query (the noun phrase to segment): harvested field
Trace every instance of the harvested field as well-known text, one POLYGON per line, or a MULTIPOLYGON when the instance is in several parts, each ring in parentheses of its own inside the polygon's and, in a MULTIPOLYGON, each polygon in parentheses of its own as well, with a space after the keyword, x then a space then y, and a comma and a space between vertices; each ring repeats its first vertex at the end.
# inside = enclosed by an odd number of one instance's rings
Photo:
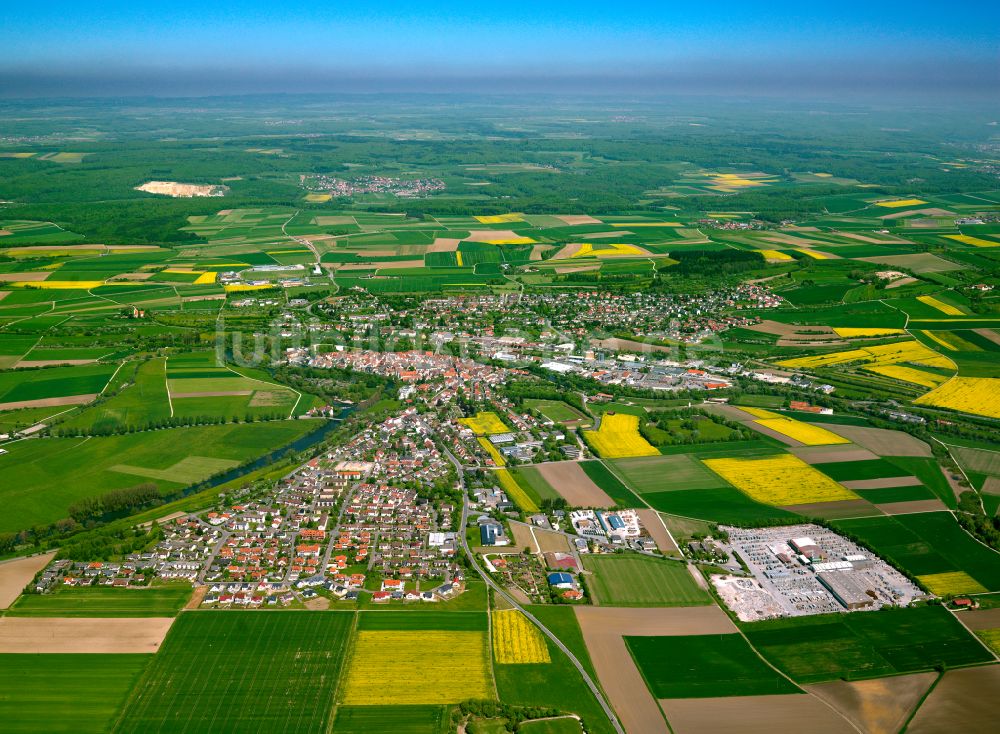
POLYGON ((562 220, 566 225, 571 226, 602 224, 602 221, 589 215, 556 215, 556 218, 562 220))
POLYGON ((898 477, 844 481, 840 482, 846 487, 853 490, 862 490, 914 486, 921 483, 917 477, 913 476, 898 477))
POLYGON ((918 282, 916 278, 910 277, 905 277, 893 281, 886 286, 886 289, 893 289, 905 286, 914 283, 918 282))
POLYGON ((34 272, 10 273, 0 273, 0 282, 4 282, 43 281, 49 277, 52 271, 40 272, 34 272))
POLYGON ((0 621, 0 653, 153 653, 158 650, 173 622, 174 618, 83 618, 28 617, 2 617, 0 621))
POLYGON ((917 273, 930 272, 944 272, 962 269, 964 265, 949 261, 930 253, 921 253, 917 254, 862 257, 857 259, 863 261, 908 269, 917 273))
POLYGON ((519 551, 528 547, 532 553, 557 552, 570 552, 569 540, 562 534, 511 520, 510 525, 515 543, 515 548, 519 551))
POLYGON ((816 338, 826 336, 837 338, 836 334, 830 326, 822 325, 800 325, 786 324, 771 320, 764 320, 757 324, 745 327, 749 330, 791 338, 799 336, 804 336, 808 338, 816 338))
POLYGON ((511 230, 472 230, 467 237, 463 238, 465 241, 476 242, 489 242, 490 240, 511 239, 517 239, 521 236, 511 230))
POLYGON ((928 512, 945 511, 949 509, 944 503, 937 499, 926 499, 924 500, 917 500, 887 503, 880 503, 876 505, 879 510, 888 515, 897 515, 928 512))
POLYGON ((421 259, 413 259, 411 260, 389 261, 382 261, 355 263, 348 263, 340 266, 338 271, 369 270, 373 268, 380 270, 408 268, 420 268, 424 267, 424 261, 421 259))
POLYGON ((921 673, 854 682, 840 681, 806 686, 806 690, 827 703, 865 734, 895 734, 900 731, 908 718, 936 677, 936 673, 921 673))
POLYGON ((578 606, 574 608, 578 621, 587 640, 603 635, 632 636, 655 636, 727 634, 736 632, 736 627, 722 609, 715 606, 657 608, 623 608, 578 606))
POLYGON ((55 555, 55 551, 48 553, 0 562, 0 609, 7 609, 21 593, 25 586, 32 581, 36 573, 45 568, 55 555))
POLYGON ((947 731, 959 731, 982 732, 993 730, 996 725, 996 703, 1000 693, 1000 665, 948 671, 921 706, 907 728, 907 734, 936 734, 947 731))
POLYGON ((880 456, 903 456, 928 457, 932 455, 930 447, 925 443, 903 432, 884 429, 834 424, 817 424, 880 456))
POLYGON ((643 526, 655 542, 658 549, 662 553, 669 555, 678 555, 679 551, 670 534, 667 530, 662 520, 656 511, 649 509, 641 509, 636 511, 643 526))
POLYGON ((435 238, 434 242, 427 248, 427 252, 452 252, 457 250, 461 240, 454 238, 435 238))
POLYGON ((842 734, 853 730, 845 721, 813 696, 792 694, 788 695, 745 696, 713 698, 661 699, 660 704, 675 734, 773 734, 780 731, 793 732, 807 731, 811 734, 842 734))
POLYGON ((19 401, 4 403, 0 403, 0 410, 14 410, 24 408, 34 408, 55 407, 69 405, 85 404, 94 400, 99 394, 84 394, 86 395, 69 396, 61 397, 19 401))
POLYGON ((878 459, 877 455, 866 449, 857 447, 833 446, 821 446, 817 447, 798 447, 789 449, 790 452, 809 464, 819 464, 841 462, 848 462, 872 460, 878 459))
POLYGON ((590 233, 580 235, 580 238, 585 240, 592 239, 621 238, 622 236, 633 235, 634 233, 627 230, 615 230, 617 231, 590 233))
POLYGON ((557 274, 576 273, 600 271, 601 265, 596 265, 570 266, 556 266, 554 269, 557 274))
POLYGON ((614 507, 616 503, 610 496, 590 479, 576 462, 554 462, 536 465, 535 467, 543 479, 550 485, 572 506, 607 508, 614 507))
POLYGON ((584 246, 582 243, 572 243, 567 245, 554 255, 552 259, 565 259, 574 257, 584 246))
POLYGON ((1000 607, 995 608, 971 610, 956 615, 959 620, 969 629, 973 631, 987 630, 1000 628, 1000 607))

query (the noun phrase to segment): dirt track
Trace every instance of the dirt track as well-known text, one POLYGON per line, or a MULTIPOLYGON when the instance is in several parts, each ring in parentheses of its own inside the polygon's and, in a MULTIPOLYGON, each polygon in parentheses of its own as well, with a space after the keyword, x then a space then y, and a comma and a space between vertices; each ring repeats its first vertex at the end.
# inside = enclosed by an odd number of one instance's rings
POLYGON ((0 653, 152 653, 157 651, 173 622, 173 618, 58 618, 2 617, 0 621, 0 653))
POLYGON ((610 497, 587 476, 576 462, 554 462, 552 463, 539 464, 535 467, 544 480, 558 492, 571 506, 608 508, 616 506, 614 500, 610 497))
POLYGON ((8 561, 0 562, 0 609, 7 609, 20 594, 25 586, 33 579, 36 573, 44 568, 55 555, 55 551, 48 553, 29 557, 12 559, 8 561))

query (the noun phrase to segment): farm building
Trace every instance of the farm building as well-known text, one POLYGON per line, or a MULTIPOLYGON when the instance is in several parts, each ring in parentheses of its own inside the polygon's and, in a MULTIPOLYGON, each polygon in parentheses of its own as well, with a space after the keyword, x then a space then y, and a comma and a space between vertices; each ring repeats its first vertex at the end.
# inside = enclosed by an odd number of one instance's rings
POLYGON ((561 572, 556 572, 554 573, 550 573, 547 578, 549 585, 561 589, 571 589, 575 588, 575 583, 573 578, 569 573, 561 572))

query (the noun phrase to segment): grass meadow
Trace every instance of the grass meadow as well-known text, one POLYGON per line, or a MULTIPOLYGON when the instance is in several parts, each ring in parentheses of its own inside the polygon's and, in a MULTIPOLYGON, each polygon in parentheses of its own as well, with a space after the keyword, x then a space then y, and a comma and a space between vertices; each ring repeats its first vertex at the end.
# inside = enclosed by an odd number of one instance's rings
POLYGON ((611 556, 585 556, 584 567, 591 573, 585 577, 588 589, 597 603, 603 606, 633 606, 640 607, 701 605, 711 603, 710 594, 696 583, 685 564, 637 556, 611 556))

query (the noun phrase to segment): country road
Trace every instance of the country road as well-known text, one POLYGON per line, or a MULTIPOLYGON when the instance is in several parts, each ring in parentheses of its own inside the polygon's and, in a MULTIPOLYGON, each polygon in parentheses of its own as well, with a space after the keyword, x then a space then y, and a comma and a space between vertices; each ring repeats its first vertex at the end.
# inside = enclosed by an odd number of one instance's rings
POLYGON ((467 541, 466 532, 468 519, 469 499, 464 479, 464 473, 461 464, 449 451, 445 450, 447 457, 456 468, 458 479, 463 495, 462 513, 458 535, 462 548, 473 567, 488 586, 514 608, 521 612, 547 636, 568 658, 580 674, 611 722, 618 734, 626 734, 615 713, 605 698, 603 693, 585 668, 571 650, 550 630, 506 592, 502 587, 493 580, 479 564, 467 541))

